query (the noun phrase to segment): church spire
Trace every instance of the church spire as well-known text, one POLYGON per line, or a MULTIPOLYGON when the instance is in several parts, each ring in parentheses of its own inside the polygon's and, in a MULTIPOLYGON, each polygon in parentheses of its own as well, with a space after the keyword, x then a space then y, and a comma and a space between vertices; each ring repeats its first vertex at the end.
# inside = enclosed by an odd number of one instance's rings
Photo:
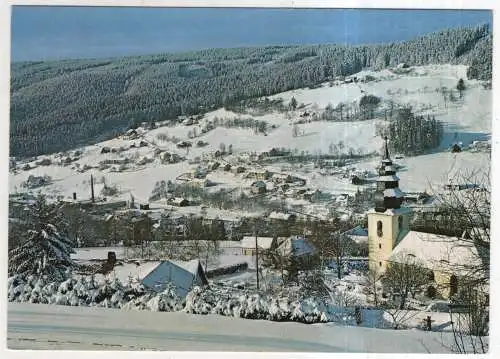
POLYGON ((393 164, 390 158, 388 147, 388 139, 386 135, 384 138, 385 142, 381 165, 379 168, 379 176, 377 180, 377 189, 375 195, 375 210, 378 212, 383 212, 388 209, 394 208, 392 209, 400 208, 401 204, 402 204, 403 194, 399 188, 399 178, 396 174, 395 166, 393 164))

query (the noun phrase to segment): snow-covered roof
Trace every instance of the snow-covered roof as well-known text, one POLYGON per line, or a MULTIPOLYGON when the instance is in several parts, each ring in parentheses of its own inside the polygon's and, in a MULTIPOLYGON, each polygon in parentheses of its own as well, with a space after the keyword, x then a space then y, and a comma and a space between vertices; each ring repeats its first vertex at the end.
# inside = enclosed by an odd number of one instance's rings
POLYGON ((404 197, 404 193, 398 188, 391 188, 389 189, 385 189, 384 192, 384 197, 391 197, 402 198, 404 197))
POLYGON ((377 179, 377 181, 398 181, 401 179, 396 175, 387 175, 385 176, 379 176, 377 179))
POLYGON ((177 294, 181 297, 186 296, 193 286, 207 284, 208 282, 202 267, 198 259, 187 262, 175 261, 166 260, 161 262, 142 279, 142 284, 158 293, 166 289, 167 283, 171 283, 175 285, 177 294))
POLYGON ((468 268, 480 264, 480 259, 476 247, 469 241, 454 237, 413 231, 409 231, 406 235, 394 249, 389 260, 399 262, 408 256, 414 256, 416 260, 421 262, 424 267, 434 270, 440 270, 464 275, 468 273, 468 268))
POLYGON ((357 226, 345 232, 343 233, 347 235, 364 236, 368 236, 368 230, 359 226, 357 226))
POLYGON ((277 212, 273 211, 274 212, 271 212, 268 218, 271 219, 288 220, 293 216, 292 214, 288 213, 277 212))
MULTIPOLYGON (((270 249, 275 238, 271 237, 257 237, 257 244, 260 249, 270 249)), ((244 236, 241 241, 241 245, 240 243, 241 248, 251 249, 255 248, 255 237, 253 236, 244 236)))
POLYGON ((173 198, 172 201, 174 203, 179 204, 186 200, 185 198, 179 197, 175 197, 177 198, 173 198))
POLYGON ((256 187, 260 187, 264 188, 266 187, 266 183, 262 181, 255 181, 257 182, 253 182, 252 185, 252 186, 256 187))

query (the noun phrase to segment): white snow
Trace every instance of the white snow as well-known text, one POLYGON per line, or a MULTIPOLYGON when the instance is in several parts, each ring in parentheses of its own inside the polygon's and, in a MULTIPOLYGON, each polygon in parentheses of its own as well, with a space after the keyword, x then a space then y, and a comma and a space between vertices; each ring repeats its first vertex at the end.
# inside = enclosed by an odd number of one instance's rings
POLYGON ((140 311, 128 311, 125 316, 122 310, 99 308, 69 307, 13 303, 8 303, 7 344, 10 349, 94 349, 132 350, 147 349, 166 350, 269 351, 338 352, 360 352, 451 353, 449 347, 452 343, 452 336, 448 333, 431 333, 408 330, 394 331, 357 327, 348 327, 322 324, 310 325, 256 321, 210 315, 206 316, 199 316, 182 313, 164 313, 140 311), (22 340, 26 338, 34 338, 30 341, 22 340))

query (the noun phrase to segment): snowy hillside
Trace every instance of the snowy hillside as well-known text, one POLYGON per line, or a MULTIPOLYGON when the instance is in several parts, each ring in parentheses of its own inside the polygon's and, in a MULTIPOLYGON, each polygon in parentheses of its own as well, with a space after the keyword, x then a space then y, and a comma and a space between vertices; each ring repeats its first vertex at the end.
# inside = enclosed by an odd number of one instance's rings
MULTIPOLYGON (((296 153, 327 154, 333 144, 343 143, 341 152, 365 155, 381 150, 383 140, 376 133, 377 124, 383 123, 383 118, 354 122, 311 122, 298 125, 298 136, 293 136, 292 123, 296 122, 304 109, 285 113, 273 113, 262 116, 251 116, 256 120, 268 123, 267 133, 256 133, 250 128, 228 128, 220 126, 202 133, 202 128, 216 117, 220 119, 245 118, 251 117, 221 109, 205 114, 199 124, 190 126, 180 124, 147 130, 137 139, 132 140, 121 137, 95 145, 81 148, 82 153, 66 166, 53 164, 65 157, 60 154, 39 157, 51 159, 53 165, 45 166, 30 162, 32 169, 23 169, 26 163, 18 163, 16 173, 11 172, 9 178, 9 193, 23 192, 22 183, 31 175, 36 176, 49 175, 53 183, 33 190, 56 196, 60 195, 68 198, 76 191, 79 198, 90 198, 90 173, 94 175, 97 183, 96 192, 101 192, 103 177, 107 185, 116 185, 120 192, 116 198, 129 199, 131 194, 141 201, 147 201, 155 183, 162 180, 175 181, 178 176, 191 171, 198 166, 197 162, 217 151, 222 143, 227 147, 232 144, 233 155, 225 155, 225 161, 234 164, 241 163, 240 155, 251 152, 259 153, 274 148, 285 147, 296 153), (192 141, 194 145, 188 150, 180 148, 173 142, 159 140, 160 133, 184 141, 192 141), (165 163, 160 160, 162 153, 169 151, 187 159, 177 163, 165 163), (122 161, 126 159, 129 163, 119 170, 118 165, 103 166, 103 162, 122 161), (102 153, 104 147, 119 149, 114 153, 102 153), (196 147, 196 141, 206 141, 206 146, 196 147), (194 131, 197 137, 191 139, 187 136, 194 131), (140 145, 143 138, 147 144, 140 145)), ((397 104, 411 104, 417 113, 432 114, 445 125, 442 144, 435 153, 397 160, 404 167, 399 173, 402 189, 410 191, 425 190, 443 184, 451 173, 487 168, 490 158, 483 152, 451 154, 448 149, 454 142, 460 142, 465 148, 476 140, 487 140, 491 131, 492 105, 492 91, 484 88, 478 80, 465 80, 466 89, 463 98, 452 103, 440 94, 438 89, 444 87, 454 89, 459 78, 465 78, 466 67, 454 65, 432 65, 411 68, 406 74, 397 74, 387 70, 377 72, 365 71, 356 75, 359 79, 368 75, 373 78, 368 82, 325 84, 320 88, 295 90, 273 96, 283 98, 286 104, 293 97, 305 106, 305 111, 320 110, 329 105, 358 101, 363 94, 371 94, 381 97, 384 107, 391 101, 397 104)), ((289 171, 308 180, 308 186, 332 193, 354 193, 357 187, 334 176, 324 176, 315 170, 305 168, 289 171)), ((233 175, 219 170, 210 174, 208 178, 216 182, 218 188, 238 188, 248 184, 241 175, 233 175)), ((357 169, 372 171, 379 158, 362 159, 355 164, 357 169)), ((268 169, 275 169, 279 166, 269 164, 268 169)), ((260 168, 255 162, 251 167, 260 168)))

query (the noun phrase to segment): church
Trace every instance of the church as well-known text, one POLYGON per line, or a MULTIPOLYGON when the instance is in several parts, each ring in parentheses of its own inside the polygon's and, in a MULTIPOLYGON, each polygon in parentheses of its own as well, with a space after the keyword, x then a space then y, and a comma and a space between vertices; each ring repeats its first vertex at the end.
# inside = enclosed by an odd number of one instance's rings
POLYGON ((414 231, 409 227, 412 216, 412 209, 403 205, 404 194, 399 187, 399 178, 389 154, 387 138, 385 138, 384 152, 381 164, 379 168, 375 196, 375 207, 368 211, 369 268, 383 274, 391 263, 416 263, 429 270, 429 279, 437 294, 444 298, 448 298, 459 291, 459 279, 469 275, 470 268, 478 262, 479 258, 477 250, 473 244, 460 238, 414 231))

